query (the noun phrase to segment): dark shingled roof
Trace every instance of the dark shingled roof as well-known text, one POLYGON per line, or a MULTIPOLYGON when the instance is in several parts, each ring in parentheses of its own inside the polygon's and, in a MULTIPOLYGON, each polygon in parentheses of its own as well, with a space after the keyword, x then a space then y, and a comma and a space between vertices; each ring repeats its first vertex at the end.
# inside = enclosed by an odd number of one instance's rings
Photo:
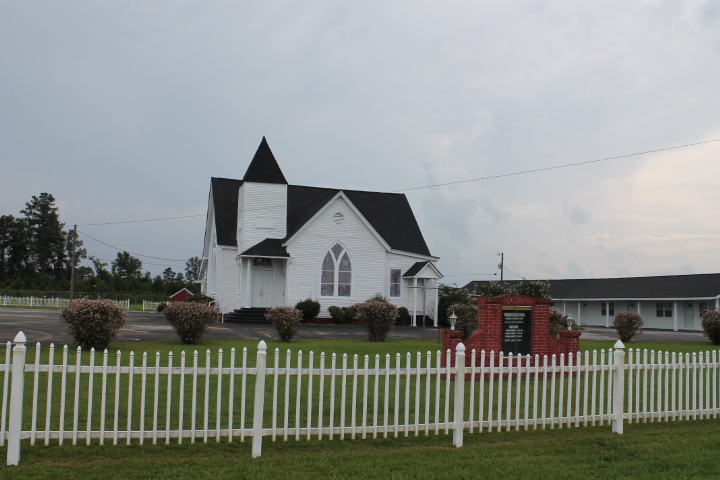
POLYGON ((268 238, 251 247, 243 252, 242 255, 261 257, 288 257, 290 256, 282 245, 283 239, 272 239, 268 238))
POLYGON ((243 179, 244 182, 268 183, 273 184, 288 184, 264 136, 248 168, 243 179))
POLYGON ((211 180, 211 186, 215 216, 215 220, 217 235, 217 243, 220 245, 237 246, 237 236, 236 238, 237 224, 238 194, 242 181, 238 180, 212 177, 211 180))
MULTIPOLYGON (((555 299, 607 299, 676 298, 711 298, 720 295, 720 273, 709 274, 614 278, 547 280, 550 285, 550 296, 555 299)), ((474 281, 467 284, 464 288, 472 292, 478 287, 489 282, 485 281, 474 281)), ((515 284, 521 281, 510 281, 504 283, 515 284)))
POLYGON ((425 266, 429 264, 441 275, 439 271, 434 266, 431 262, 427 261, 423 261, 421 262, 417 262, 412 265, 405 274, 401 275, 405 278, 409 278, 413 277, 419 273, 425 266))
MULTIPOLYGON (((372 192, 349 190, 342 190, 352 203, 392 249, 429 256, 431 255, 407 199, 404 194, 372 192)), ((218 238, 218 244, 233 246, 237 246, 237 223, 238 191, 243 182, 287 184, 264 136, 262 141, 242 181, 217 178, 212 178, 212 191, 216 213, 215 222, 218 238)), ((289 239, 334 197, 341 191, 336 189, 288 185, 287 206, 287 236, 281 240, 277 240, 277 245, 289 239)), ((256 252, 265 251, 271 245, 261 242, 242 253, 264 255, 256 252)), ((268 254, 266 256, 281 256, 268 254)))

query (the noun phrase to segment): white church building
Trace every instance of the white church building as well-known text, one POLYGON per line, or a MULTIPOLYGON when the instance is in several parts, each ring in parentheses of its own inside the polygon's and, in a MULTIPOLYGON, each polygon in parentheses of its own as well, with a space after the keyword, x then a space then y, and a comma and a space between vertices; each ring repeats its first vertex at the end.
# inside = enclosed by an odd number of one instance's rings
POLYGON ((351 306, 379 293, 389 298, 395 305, 407 307, 413 317, 425 314, 437 322, 437 285, 442 276, 435 266, 439 258, 431 255, 405 194, 359 191, 289 185, 264 137, 242 180, 219 178, 211 179, 200 279, 203 293, 215 298, 217 308, 223 313, 285 305, 293 306, 299 301, 308 298, 317 299, 321 305, 320 317, 329 317, 328 306, 351 306))

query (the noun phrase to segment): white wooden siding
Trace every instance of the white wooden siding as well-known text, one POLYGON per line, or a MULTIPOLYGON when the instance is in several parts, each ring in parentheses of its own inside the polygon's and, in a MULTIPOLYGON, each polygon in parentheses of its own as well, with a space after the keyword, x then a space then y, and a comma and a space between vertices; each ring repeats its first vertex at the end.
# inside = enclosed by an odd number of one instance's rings
POLYGON ((299 301, 309 297, 318 299, 322 307, 320 315, 325 317, 329 316, 327 309, 331 305, 346 306, 365 300, 378 292, 383 292, 387 289, 385 277, 389 275, 386 265, 386 250, 344 199, 337 198, 297 236, 287 248, 288 252, 293 258, 290 268, 290 283, 287 304, 292 305, 299 301), (352 263, 352 288, 350 297, 320 297, 320 269, 322 260, 328 250, 336 242, 340 242, 349 252, 352 263), (333 216, 340 211, 344 217, 343 223, 338 225, 333 220, 333 216))
POLYGON ((244 197, 245 186, 244 184, 240 186, 238 196, 237 226, 236 238, 237 242, 238 250, 240 252, 253 245, 244 246, 243 241, 242 231, 244 224, 244 204, 245 206, 244 197))
POLYGON ((287 185, 251 183, 243 183, 239 193, 239 207, 243 209, 238 214, 238 219, 242 218, 242 229, 238 229, 238 244, 242 251, 247 249, 267 238, 284 238, 286 234, 287 194, 287 185), (265 218, 275 220, 275 229, 256 228, 257 218, 265 218))

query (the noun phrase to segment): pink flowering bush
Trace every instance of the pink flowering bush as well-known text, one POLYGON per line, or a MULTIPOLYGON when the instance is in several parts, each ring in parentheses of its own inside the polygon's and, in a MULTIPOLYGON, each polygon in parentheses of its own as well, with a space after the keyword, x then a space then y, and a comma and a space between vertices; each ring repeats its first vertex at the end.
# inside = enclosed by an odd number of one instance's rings
POLYGON ((369 340, 378 342, 385 341, 387 335, 396 323, 399 313, 397 307, 391 303, 380 301, 376 301, 372 299, 364 303, 355 304, 351 307, 356 314, 355 316, 361 319, 362 323, 368 334, 369 340))
POLYGON ((287 306, 280 306, 268 310, 265 316, 267 320, 269 320, 276 329, 282 342, 290 342, 292 338, 298 333, 298 327, 303 320, 303 314, 300 310, 287 306))
POLYGON ((206 332, 210 324, 214 323, 219 319, 219 314, 215 309, 208 305, 200 303, 188 302, 174 302, 167 306, 163 311, 165 318, 173 327, 176 331, 182 343, 194 345, 199 344, 206 332))
POLYGON ((720 310, 707 310, 702 313, 702 320, 701 324, 704 332, 704 336, 708 337, 714 345, 720 345, 720 310))
POLYGON ((101 350, 107 348, 112 340, 126 323, 125 312, 110 300, 106 299, 92 300, 85 298, 71 301, 61 312, 61 321, 67 326, 74 341, 84 349, 92 349, 101 350))
POLYGON ((451 304, 447 311, 448 317, 454 313, 457 318, 455 327, 456 331, 463 332, 464 336, 463 338, 467 339, 470 335, 476 331, 478 324, 478 309, 477 305, 455 304, 451 304))
POLYGON ((550 308, 549 326, 549 330, 551 335, 556 338, 560 338, 559 332, 564 329, 566 329, 568 325, 567 322, 569 315, 564 315, 561 310, 554 307, 550 308))
POLYGON ((636 336, 642 334, 642 327, 644 324, 641 315, 635 312, 621 311, 616 314, 613 321, 613 325, 617 332, 620 340, 624 343, 631 341, 636 336))

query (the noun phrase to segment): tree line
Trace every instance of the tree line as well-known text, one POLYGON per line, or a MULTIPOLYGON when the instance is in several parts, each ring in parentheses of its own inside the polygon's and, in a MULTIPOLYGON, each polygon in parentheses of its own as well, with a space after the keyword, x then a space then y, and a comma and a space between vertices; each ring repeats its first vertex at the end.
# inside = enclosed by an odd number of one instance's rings
POLYGON ((69 291, 73 262, 75 267, 74 291, 88 292, 169 295, 185 287, 195 293, 199 293, 199 285, 193 282, 198 278, 201 261, 198 257, 188 258, 183 272, 175 272, 170 266, 160 275, 153 276, 150 271, 142 271, 142 261, 126 251, 118 252, 116 258, 109 264, 89 255, 75 229, 68 229, 60 220, 59 209, 52 194, 42 193, 26 203, 19 216, 0 215, 0 289, 20 289, 69 291), (89 259, 94 267, 79 265, 83 259, 89 259))

